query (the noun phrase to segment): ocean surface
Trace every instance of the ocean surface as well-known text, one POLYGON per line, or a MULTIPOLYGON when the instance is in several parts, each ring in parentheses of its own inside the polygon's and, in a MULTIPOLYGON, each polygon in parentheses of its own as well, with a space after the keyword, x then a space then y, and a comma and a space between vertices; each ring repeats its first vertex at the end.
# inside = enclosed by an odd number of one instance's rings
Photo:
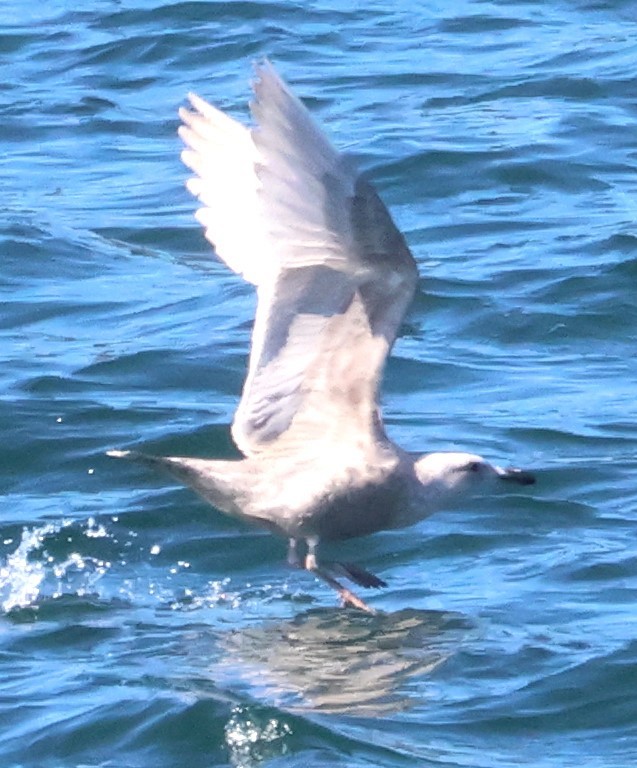
POLYGON ((168 768, 344 766, 422 766, 426 768, 625 768, 637 762, 637 16, 634 2, 477 0, 454 2, 212 2, 144 0, 2 0, 0 7, 0 497, 0 765, 7 768, 168 768), (421 284, 387 369, 382 397, 389 433, 409 450, 465 449, 537 472, 538 484, 438 515, 417 526, 333 547, 334 556, 358 561, 387 580, 388 588, 365 594, 378 616, 342 610, 327 586, 286 566, 284 543, 230 521, 164 477, 103 455, 113 447, 226 458, 237 455, 228 432, 245 372, 254 301, 251 289, 217 262, 192 215, 197 205, 185 190, 176 112, 190 89, 246 120, 253 60, 270 57, 339 147, 355 155, 393 212, 418 261, 421 284))

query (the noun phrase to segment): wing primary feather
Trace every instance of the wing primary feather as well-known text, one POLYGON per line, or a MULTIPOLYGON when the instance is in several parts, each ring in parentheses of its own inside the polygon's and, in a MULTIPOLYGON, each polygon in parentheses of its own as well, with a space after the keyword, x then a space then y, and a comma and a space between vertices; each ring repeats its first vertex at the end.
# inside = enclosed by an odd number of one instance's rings
POLYGON ((233 424, 233 436, 240 450, 248 456, 270 451, 298 450, 300 444, 318 452, 351 434, 360 445, 377 439, 382 432, 377 395, 385 362, 416 285, 417 271, 411 252, 373 187, 361 177, 351 159, 336 151, 301 101, 291 91, 268 60, 256 65, 251 112, 255 124, 249 129, 193 93, 189 95, 191 109, 181 108, 179 133, 186 146, 181 159, 195 174, 186 185, 202 204, 196 215, 216 252, 227 265, 257 287, 258 301, 247 376, 233 424))

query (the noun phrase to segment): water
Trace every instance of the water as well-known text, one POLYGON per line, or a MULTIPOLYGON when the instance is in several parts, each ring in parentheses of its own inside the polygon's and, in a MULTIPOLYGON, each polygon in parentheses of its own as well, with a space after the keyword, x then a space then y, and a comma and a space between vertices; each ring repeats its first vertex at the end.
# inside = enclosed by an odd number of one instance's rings
POLYGON ((625 767, 637 760, 637 567, 636 418, 637 257, 636 14, 631 3, 431 2, 421 3, 162 2, 155 0, 26 3, 4 0, 0 13, 0 181, 4 202, 0 216, 0 403, 2 515, 0 519, 0 764, 25 767, 300 766, 625 767), (229 426, 242 382, 253 306, 251 292, 212 258, 195 222, 180 163, 176 111, 188 90, 195 90, 243 118, 251 58, 270 55, 341 147, 358 155, 404 230, 420 266, 421 286, 387 372, 383 401, 391 436, 412 450, 462 448, 538 470, 536 487, 434 518, 413 530, 392 532, 342 546, 338 556, 359 560, 388 581, 389 587, 368 597, 381 613, 372 618, 338 610, 329 588, 285 567, 283 543, 239 527, 161 477, 104 457, 104 450, 141 445, 158 452, 232 457, 229 426))

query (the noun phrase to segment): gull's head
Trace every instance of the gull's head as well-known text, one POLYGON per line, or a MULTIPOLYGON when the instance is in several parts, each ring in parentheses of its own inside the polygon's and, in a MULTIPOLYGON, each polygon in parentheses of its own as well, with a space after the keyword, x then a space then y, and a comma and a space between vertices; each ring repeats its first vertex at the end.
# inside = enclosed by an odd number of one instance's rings
POLYGON ((513 467, 504 468, 490 463, 479 455, 458 452, 426 453, 415 462, 415 471, 418 478, 427 494, 437 497, 442 504, 452 502, 455 497, 461 498, 490 492, 502 484, 532 485, 536 478, 529 472, 513 467))

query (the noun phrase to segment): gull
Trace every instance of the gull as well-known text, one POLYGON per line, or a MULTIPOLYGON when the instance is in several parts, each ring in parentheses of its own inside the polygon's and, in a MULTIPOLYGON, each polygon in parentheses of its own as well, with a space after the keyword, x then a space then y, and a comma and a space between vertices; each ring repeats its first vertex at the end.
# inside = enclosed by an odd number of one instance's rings
POLYGON ((192 93, 188 96, 192 109, 180 109, 183 163, 195 173, 186 186, 202 205, 195 215, 221 261, 256 288, 258 299, 247 374, 232 426, 232 436, 243 458, 234 460, 148 455, 132 450, 109 450, 109 456, 131 459, 168 472, 221 512, 289 540, 288 561, 315 574, 337 590, 344 604, 372 613, 373 609, 335 577, 367 587, 387 586, 382 579, 353 563, 323 563, 318 554, 319 544, 412 525, 434 513, 506 481, 526 486, 535 480, 527 471, 493 465, 477 454, 458 452, 411 453, 400 448, 386 434, 378 400, 384 366, 418 282, 417 263, 376 191, 347 156, 335 150, 308 111, 267 60, 256 66, 251 111, 255 126, 247 127, 192 93))

